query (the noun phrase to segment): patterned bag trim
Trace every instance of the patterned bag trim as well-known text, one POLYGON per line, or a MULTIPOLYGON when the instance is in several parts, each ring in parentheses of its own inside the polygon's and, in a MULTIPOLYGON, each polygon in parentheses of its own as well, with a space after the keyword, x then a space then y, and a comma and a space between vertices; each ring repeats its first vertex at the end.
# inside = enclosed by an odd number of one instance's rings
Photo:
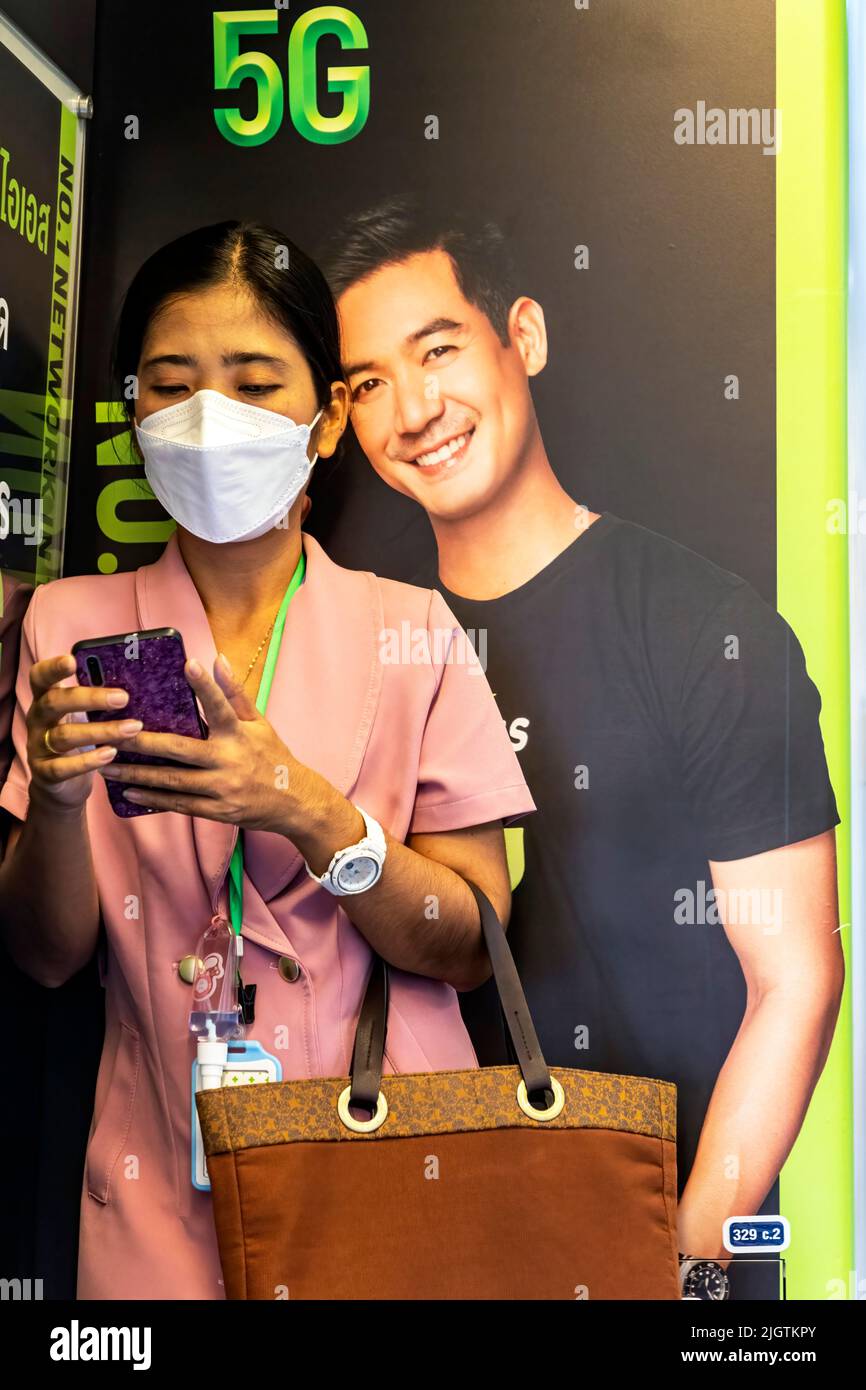
POLYGON ((548 1121, 534 1121, 519 1108, 516 1095, 521 1075, 517 1066, 383 1076, 382 1087, 389 1113, 379 1128, 369 1133, 357 1133, 345 1127, 337 1113, 337 1101, 349 1078, 313 1078, 210 1090, 197 1093, 196 1100, 206 1156, 275 1144, 312 1141, 381 1139, 521 1127, 561 1129, 594 1128, 615 1130, 672 1140, 676 1137, 676 1084, 653 1079, 550 1067, 563 1089, 566 1103, 558 1116, 548 1121))

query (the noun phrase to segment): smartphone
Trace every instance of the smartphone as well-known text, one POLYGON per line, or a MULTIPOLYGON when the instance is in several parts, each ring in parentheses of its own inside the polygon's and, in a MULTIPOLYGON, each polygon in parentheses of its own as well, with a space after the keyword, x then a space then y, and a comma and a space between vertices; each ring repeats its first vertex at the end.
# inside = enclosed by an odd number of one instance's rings
MULTIPOLYGON (((87 711, 88 719, 95 722, 131 719, 141 720, 145 731, 173 733, 193 738, 207 738, 207 727, 201 716, 195 695, 184 674, 186 656, 182 637, 175 628, 161 628, 79 641, 71 648, 77 664, 77 676, 79 685, 116 687, 126 690, 129 696, 128 704, 120 710, 87 711)), ((115 814, 124 818, 153 813, 155 809, 133 804, 124 798, 125 784, 106 776, 109 800, 115 814)), ((121 763, 172 766, 182 766, 174 760, 119 749, 114 762, 121 763)))

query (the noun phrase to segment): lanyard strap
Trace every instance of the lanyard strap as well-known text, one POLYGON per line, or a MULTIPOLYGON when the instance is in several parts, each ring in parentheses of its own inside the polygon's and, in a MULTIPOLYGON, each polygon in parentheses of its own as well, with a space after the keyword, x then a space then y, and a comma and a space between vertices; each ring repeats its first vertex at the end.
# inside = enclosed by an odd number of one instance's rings
MULTIPOLYGON (((256 707, 260 714, 265 714, 289 605, 295 593, 303 581, 305 570, 305 558, 302 546, 300 557, 277 616, 269 644, 260 685, 256 701, 256 707)), ((243 831, 240 829, 229 867, 229 903, 231 927, 238 936, 241 930, 243 907, 243 831)))

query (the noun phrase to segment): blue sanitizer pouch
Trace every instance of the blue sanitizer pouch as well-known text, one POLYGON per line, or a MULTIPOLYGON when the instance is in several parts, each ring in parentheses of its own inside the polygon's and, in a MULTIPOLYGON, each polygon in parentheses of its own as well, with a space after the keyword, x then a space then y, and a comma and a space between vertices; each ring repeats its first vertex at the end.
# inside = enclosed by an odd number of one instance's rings
MULTIPOLYGON (((282 1081, 282 1069, 280 1061, 274 1056, 266 1052, 256 1040, 235 1039, 229 1041, 226 1060, 222 1065, 222 1085, 245 1085, 282 1081)), ((195 1100, 195 1095, 202 1087, 200 1063, 198 1057, 192 1062, 191 1081, 192 1142, 191 1173, 193 1186, 202 1191, 210 1191, 210 1183, 206 1166, 201 1132, 195 1100)))

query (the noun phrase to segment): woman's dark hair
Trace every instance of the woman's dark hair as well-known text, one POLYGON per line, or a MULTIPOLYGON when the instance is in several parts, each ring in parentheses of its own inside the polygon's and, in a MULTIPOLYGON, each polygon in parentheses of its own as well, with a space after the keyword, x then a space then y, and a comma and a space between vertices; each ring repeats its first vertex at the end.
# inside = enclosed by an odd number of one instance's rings
POLYGON ((292 337, 310 367, 320 407, 330 400, 330 382, 343 379, 340 355, 338 318, 333 295, 320 268, 292 241, 273 227, 250 221, 227 221, 195 229, 155 251, 136 272, 124 296, 113 339, 110 368, 113 398, 121 401, 131 427, 136 403, 127 397, 128 379, 136 375, 146 332, 155 314, 174 297, 225 284, 247 289, 263 313, 292 337))

